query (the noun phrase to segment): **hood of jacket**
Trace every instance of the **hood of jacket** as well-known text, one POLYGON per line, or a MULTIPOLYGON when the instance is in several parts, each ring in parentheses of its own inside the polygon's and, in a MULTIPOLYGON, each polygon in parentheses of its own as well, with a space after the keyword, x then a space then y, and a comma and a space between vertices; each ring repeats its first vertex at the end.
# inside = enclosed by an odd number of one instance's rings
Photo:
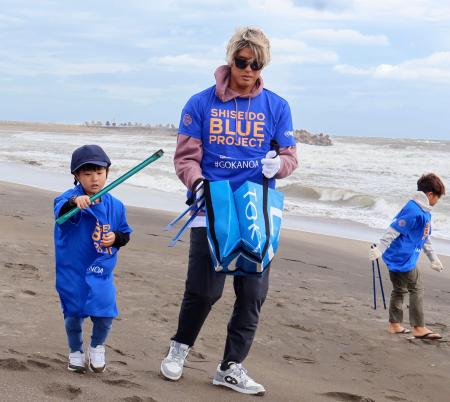
POLYGON ((411 198, 417 204, 422 208, 422 210, 430 212, 432 210, 432 206, 429 203, 428 196, 427 198, 426 194, 421 191, 417 191, 411 198))

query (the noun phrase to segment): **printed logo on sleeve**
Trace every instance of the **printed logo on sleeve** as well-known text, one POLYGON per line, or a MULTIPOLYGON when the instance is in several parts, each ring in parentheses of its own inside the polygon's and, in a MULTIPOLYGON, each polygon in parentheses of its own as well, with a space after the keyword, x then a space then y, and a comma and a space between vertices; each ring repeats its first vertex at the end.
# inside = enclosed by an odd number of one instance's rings
POLYGON ((188 126, 193 123, 191 122, 193 121, 191 116, 187 113, 185 115, 184 113, 183 120, 182 118, 183 124, 186 126, 188 126))
POLYGON ((398 222, 399 227, 405 227, 406 225, 406 221, 404 219, 400 219, 398 222))

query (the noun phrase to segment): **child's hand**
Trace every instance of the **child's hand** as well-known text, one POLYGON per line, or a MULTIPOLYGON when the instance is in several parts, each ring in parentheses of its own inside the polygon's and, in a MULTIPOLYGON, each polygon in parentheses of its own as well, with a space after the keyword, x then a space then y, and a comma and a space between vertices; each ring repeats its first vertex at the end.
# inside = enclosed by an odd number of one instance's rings
POLYGON ((74 201, 79 209, 85 209, 89 207, 92 204, 89 197, 90 196, 84 195, 80 196, 78 196, 74 201))
POLYGON ((114 233, 115 232, 109 232, 105 234, 104 234, 101 241, 100 246, 103 247, 109 247, 113 245, 115 241, 116 237, 114 233))
POLYGON ((369 253, 369 259, 370 261, 374 261, 380 258, 382 255, 381 251, 380 251, 376 245, 373 245, 370 250, 369 253))
POLYGON ((438 272, 442 272, 444 269, 444 268, 440 260, 436 260, 436 261, 431 262, 431 268, 436 271, 438 272))

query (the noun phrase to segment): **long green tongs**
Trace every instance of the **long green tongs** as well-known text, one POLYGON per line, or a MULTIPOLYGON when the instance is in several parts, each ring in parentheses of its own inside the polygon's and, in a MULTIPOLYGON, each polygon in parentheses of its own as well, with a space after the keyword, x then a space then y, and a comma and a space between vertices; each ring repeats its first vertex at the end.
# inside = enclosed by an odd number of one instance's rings
MULTIPOLYGON (((161 157, 165 152, 161 149, 124 174, 104 188, 97 193, 90 197, 90 201, 92 202, 101 197, 138 172, 151 163, 155 161, 161 157)), ((81 210, 76 207, 71 210, 57 219, 56 222, 58 224, 62 224, 81 210)))

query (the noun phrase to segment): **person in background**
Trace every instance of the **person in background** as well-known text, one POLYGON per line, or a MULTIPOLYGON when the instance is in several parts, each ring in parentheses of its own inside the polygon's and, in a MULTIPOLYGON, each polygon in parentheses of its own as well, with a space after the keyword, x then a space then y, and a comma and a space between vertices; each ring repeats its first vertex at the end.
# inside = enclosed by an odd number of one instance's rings
POLYGON ((417 183, 417 191, 397 215, 381 239, 378 246, 373 246, 369 253, 369 259, 373 261, 381 257, 385 263, 388 269, 393 288, 391 295, 389 309, 389 321, 388 332, 395 334, 400 334, 412 332, 402 326, 403 316, 403 305, 404 295, 409 294, 409 318, 413 336, 420 339, 438 340, 443 337, 439 334, 434 332, 425 326, 423 307, 423 299, 424 289, 421 272, 417 267, 418 259, 423 249, 430 262, 432 269, 439 272, 443 271, 443 265, 434 251, 431 241, 431 210, 445 193, 445 186, 439 177, 431 172, 422 176, 417 183))

